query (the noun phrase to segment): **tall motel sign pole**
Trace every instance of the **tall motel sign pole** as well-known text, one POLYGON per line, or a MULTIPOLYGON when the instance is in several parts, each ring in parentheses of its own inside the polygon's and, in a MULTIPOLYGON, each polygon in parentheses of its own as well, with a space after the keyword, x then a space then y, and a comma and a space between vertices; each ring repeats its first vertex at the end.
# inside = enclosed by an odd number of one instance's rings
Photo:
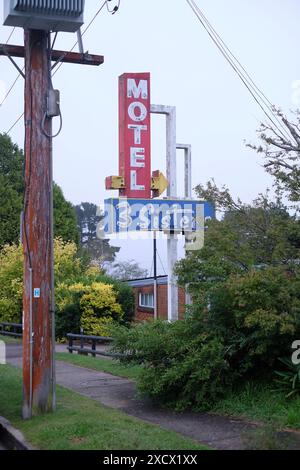
MULTIPOLYGON (((135 231, 140 230, 153 231, 154 237, 153 247, 154 257, 154 318, 158 318, 157 285, 156 258, 156 231, 161 231, 167 234, 168 282, 168 320, 172 322, 178 320, 178 293, 177 278, 174 272, 174 268, 177 261, 177 233, 184 233, 186 237, 186 250, 191 248, 197 233, 203 225, 204 215, 212 217, 214 212, 206 201, 192 201, 191 176, 191 145, 176 144, 176 108, 172 106, 158 105, 151 104, 150 91, 150 73, 127 73, 119 76, 119 175, 106 177, 106 190, 119 190, 119 198, 110 198, 105 201, 105 216, 104 233, 115 233, 135 231), (150 113, 165 115, 166 119, 166 158, 167 178, 158 170, 151 173, 151 126, 150 113), (185 196, 183 200, 177 198, 177 165, 176 150, 185 150, 185 167, 184 176, 185 196), (188 218, 188 226, 173 223, 173 228, 165 224, 167 214, 175 213, 178 209, 181 216, 182 222, 188 218), (153 221, 148 220, 145 226, 144 215, 153 211, 153 221), (167 199, 156 199, 167 190, 167 199)), ((189 295, 186 302, 190 303, 189 295)))
POLYGON ((73 7, 78 9, 56 19, 54 12, 58 2, 48 2, 48 7, 41 12, 38 4, 35 9, 29 0, 22 3, 22 9, 18 9, 19 2, 4 0, 4 25, 24 27, 24 47, 0 44, 0 55, 5 55, 14 63, 25 79, 25 184, 24 207, 22 221, 22 237, 24 258, 23 311, 23 419, 29 419, 34 415, 41 414, 55 410, 55 359, 54 286, 53 251, 53 231, 52 118, 60 114, 59 103, 59 93, 52 88, 51 71, 60 62, 98 66, 104 62, 103 56, 52 50, 50 41, 51 31, 55 30, 55 25, 59 24, 59 31, 78 31, 83 22, 84 1, 73 2, 73 7), (14 57, 25 58, 25 75, 15 63, 14 57))

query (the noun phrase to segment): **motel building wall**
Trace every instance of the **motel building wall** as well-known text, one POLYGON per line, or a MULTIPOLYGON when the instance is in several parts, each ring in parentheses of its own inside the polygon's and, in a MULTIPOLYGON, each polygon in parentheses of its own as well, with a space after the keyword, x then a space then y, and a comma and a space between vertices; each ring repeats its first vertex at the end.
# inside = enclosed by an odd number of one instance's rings
MULTIPOLYGON (((132 287, 135 298, 135 321, 139 322, 153 320, 154 318, 154 278, 148 278, 138 279, 127 281, 128 285, 132 287)), ((164 320, 168 320, 168 297, 167 293, 168 283, 168 276, 158 276, 157 281, 157 297, 158 319, 164 320)), ((183 319, 185 312, 185 289, 179 286, 178 289, 178 305, 179 319, 183 319)))

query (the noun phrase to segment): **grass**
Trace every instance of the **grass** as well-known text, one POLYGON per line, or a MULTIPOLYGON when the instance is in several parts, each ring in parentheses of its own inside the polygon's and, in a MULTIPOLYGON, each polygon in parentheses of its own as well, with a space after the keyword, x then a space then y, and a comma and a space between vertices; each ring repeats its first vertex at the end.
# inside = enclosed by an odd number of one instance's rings
POLYGON ((56 360, 67 362, 75 365, 108 373, 118 376, 122 377, 136 380, 141 372, 141 367, 137 365, 125 365, 116 360, 112 360, 100 358, 93 358, 93 357, 76 354, 64 353, 56 353, 56 360))
POLYGON ((238 390, 236 390, 223 399, 219 401, 212 411, 215 413, 241 417, 253 420, 260 421, 267 423, 271 423, 279 427, 288 427, 296 429, 300 429, 300 396, 289 399, 285 398, 284 394, 279 392, 273 392, 274 384, 254 383, 250 382, 238 390))
POLYGON ((0 335, 0 341, 2 341, 6 344, 20 344, 22 343, 22 339, 10 337, 11 336, 6 336, 0 335))
MULTIPOLYGON (((283 393, 277 392, 272 392, 273 384, 252 383, 248 383, 239 389, 233 391, 217 403, 211 411, 218 414, 240 417, 247 419, 269 423, 279 427, 289 427, 295 429, 300 429, 300 397, 292 399, 286 399, 283 393)), ((121 365, 119 361, 102 359, 79 355, 72 355, 68 353, 57 353, 56 358, 76 365, 106 372, 118 376, 125 377, 136 380, 141 372, 141 367, 137 365, 121 365)))
POLYGON ((11 366, 0 366, 0 414, 10 421, 15 427, 22 431, 27 440, 35 447, 42 450, 175 450, 204 450, 208 448, 171 431, 164 430, 159 427, 129 416, 124 413, 105 407, 97 402, 61 387, 57 387, 57 411, 52 414, 36 417, 29 421, 23 421, 20 416, 21 408, 21 371, 11 366))
MULTIPOLYGON (((286 399, 283 393, 275 392, 271 392, 274 385, 266 383, 258 383, 250 382, 245 385, 233 391, 217 403, 211 411, 212 413, 233 416, 262 422, 279 427, 287 427, 295 429, 300 429, 300 397, 286 399)), ((110 374, 135 380, 138 378, 141 371, 141 367, 137 365, 123 365, 118 361, 66 353, 56 353, 57 360, 66 362, 91 369, 102 371, 110 374)), ((0 336, 6 343, 16 343, 20 341, 15 339, 0 336)))

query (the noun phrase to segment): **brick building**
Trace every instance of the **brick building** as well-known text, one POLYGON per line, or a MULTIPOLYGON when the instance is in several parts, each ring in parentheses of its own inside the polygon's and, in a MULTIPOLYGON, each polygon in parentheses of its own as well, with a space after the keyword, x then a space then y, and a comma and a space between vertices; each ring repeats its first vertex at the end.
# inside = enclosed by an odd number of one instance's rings
MULTIPOLYGON (((154 319, 154 278, 146 278, 142 279, 131 280, 127 282, 132 288, 135 296, 135 321, 142 321, 154 319)), ((157 279, 157 308, 158 318, 165 320, 168 318, 168 303, 167 288, 168 276, 159 276, 157 279)), ((180 319, 184 317, 185 307, 185 291, 182 287, 178 287, 178 310, 180 319)))

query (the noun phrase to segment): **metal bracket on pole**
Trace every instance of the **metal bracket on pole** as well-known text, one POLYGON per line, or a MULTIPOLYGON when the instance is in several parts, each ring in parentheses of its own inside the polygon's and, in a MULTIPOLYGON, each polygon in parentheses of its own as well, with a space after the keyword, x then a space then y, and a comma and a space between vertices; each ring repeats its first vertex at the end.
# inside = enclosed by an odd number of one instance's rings
MULTIPOLYGON (((169 182, 169 186, 167 192, 167 196, 171 198, 177 198, 177 181, 176 148, 176 107, 172 106, 156 105, 151 105, 151 113, 166 115, 166 148, 167 170, 167 178, 169 182)), ((178 258, 177 242, 178 242, 176 234, 170 234, 167 243, 168 269, 168 321, 174 321, 178 320, 178 292, 177 279, 174 273, 174 268, 178 258)))
POLYGON ((8 52, 7 52, 5 47, 3 47, 3 51, 4 55, 6 55, 11 62, 17 70, 21 76, 25 79, 25 75, 23 71, 18 65, 8 52))

